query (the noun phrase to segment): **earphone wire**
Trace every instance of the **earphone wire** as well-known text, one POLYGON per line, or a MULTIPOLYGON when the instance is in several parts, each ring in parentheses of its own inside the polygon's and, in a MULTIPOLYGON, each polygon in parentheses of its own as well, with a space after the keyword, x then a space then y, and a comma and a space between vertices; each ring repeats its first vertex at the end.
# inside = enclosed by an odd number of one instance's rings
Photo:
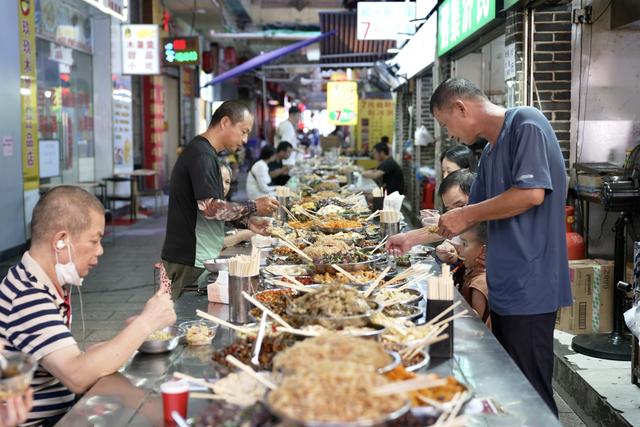
POLYGON ((78 286, 77 289, 79 297, 80 307, 80 312, 82 327, 82 338, 81 342, 83 353, 86 349, 86 345, 85 342, 86 338, 85 319, 84 315, 83 306, 82 294, 81 293, 80 286, 78 286))

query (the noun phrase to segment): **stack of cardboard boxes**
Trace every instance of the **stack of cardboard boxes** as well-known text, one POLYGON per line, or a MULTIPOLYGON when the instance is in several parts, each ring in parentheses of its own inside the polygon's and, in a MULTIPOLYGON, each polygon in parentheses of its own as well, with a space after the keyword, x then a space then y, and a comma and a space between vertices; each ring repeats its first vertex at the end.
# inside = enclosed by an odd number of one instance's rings
POLYGON ((573 334, 579 334, 595 332, 611 332, 613 325, 613 301, 614 295, 613 272, 613 261, 584 259, 586 260, 569 261, 571 285, 573 297, 573 306, 561 308, 557 314, 556 329, 573 334))

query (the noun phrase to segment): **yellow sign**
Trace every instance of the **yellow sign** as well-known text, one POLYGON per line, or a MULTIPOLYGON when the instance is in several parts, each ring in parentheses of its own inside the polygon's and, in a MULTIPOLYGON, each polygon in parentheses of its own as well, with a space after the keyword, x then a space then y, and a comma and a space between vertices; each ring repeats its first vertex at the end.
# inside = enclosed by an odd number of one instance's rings
POLYGON ((327 107, 330 123, 337 125, 357 125, 358 101, 357 82, 353 81, 334 81, 327 83, 327 107))
POLYGON ((25 191, 39 189, 38 150, 38 123, 37 100, 36 59, 35 26, 35 0, 17 0, 18 8, 18 18, 20 61, 20 68, 21 120, 22 124, 21 137, 23 172, 23 183, 25 191))
POLYGON ((370 99, 360 101, 360 105, 358 121, 358 125, 356 129, 357 145, 357 150, 371 150, 376 143, 381 142, 381 137, 386 136, 392 141, 394 132, 394 100, 370 99))

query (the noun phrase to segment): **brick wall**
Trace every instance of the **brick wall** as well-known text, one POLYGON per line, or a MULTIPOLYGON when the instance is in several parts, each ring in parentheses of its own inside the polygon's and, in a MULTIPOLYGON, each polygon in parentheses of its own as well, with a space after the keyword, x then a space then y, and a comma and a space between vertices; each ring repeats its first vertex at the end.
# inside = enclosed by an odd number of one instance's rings
POLYGON ((533 105, 541 110, 550 121, 555 131, 563 153, 567 168, 569 164, 570 142, 571 88, 571 33, 572 29, 571 16, 571 4, 553 8, 533 11, 533 18, 535 27, 533 49, 533 105))

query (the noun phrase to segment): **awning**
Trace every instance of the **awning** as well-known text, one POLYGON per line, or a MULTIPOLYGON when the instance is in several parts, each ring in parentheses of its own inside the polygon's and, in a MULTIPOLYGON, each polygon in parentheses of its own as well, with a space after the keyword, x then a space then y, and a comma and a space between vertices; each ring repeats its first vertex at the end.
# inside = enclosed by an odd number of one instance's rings
POLYGON ((307 40, 304 40, 266 53, 255 57, 248 61, 240 65, 217 76, 212 80, 204 84, 203 87, 220 83, 228 79, 244 73, 250 70, 272 61, 280 57, 284 56, 309 45, 316 43, 325 38, 333 35, 335 32, 328 32, 307 40))

